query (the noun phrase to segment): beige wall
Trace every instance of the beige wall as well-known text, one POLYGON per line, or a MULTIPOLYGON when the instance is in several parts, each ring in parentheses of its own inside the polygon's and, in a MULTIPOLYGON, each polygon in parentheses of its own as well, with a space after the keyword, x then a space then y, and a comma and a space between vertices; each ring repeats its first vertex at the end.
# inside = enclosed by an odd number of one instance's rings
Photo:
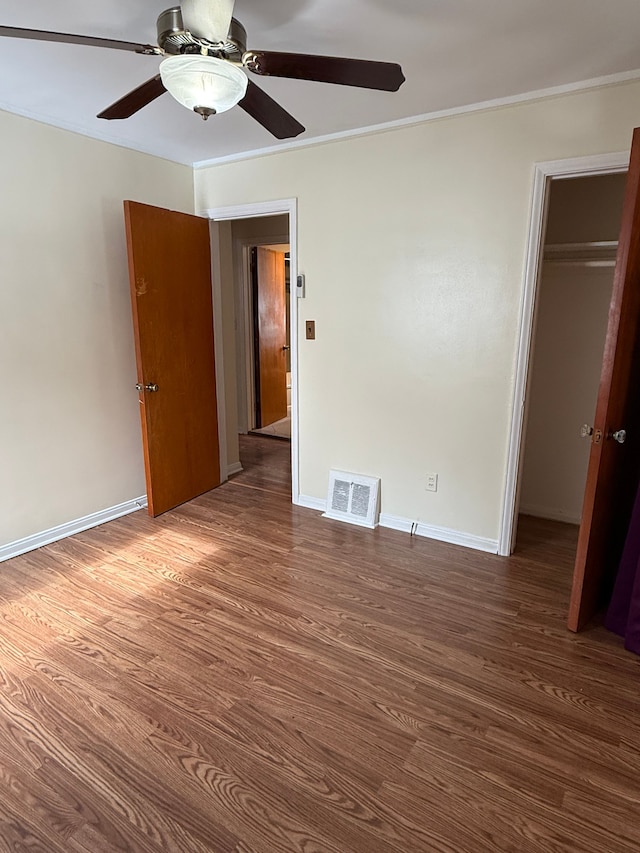
POLYGON ((330 467, 382 477, 382 513, 497 540, 504 485, 515 367, 517 333, 535 162, 628 150, 640 95, 640 84, 632 83, 485 112, 465 115, 383 133, 207 168, 195 173, 197 209, 293 197, 299 198, 299 271, 306 274, 306 298, 300 305, 299 332, 306 318, 317 320, 317 339, 300 345, 300 470, 302 494, 322 499, 325 495, 330 467), (440 474, 437 494, 424 489, 427 471, 440 474))
POLYGON ((3 391, 0 424, 0 546, 143 495, 144 485, 129 294, 122 203, 125 198, 193 212, 193 182, 191 169, 0 112, 2 155, 0 159, 0 256, 2 260, 0 295, 0 387, 3 391))
POLYGON ((235 220, 232 225, 234 241, 245 242, 255 240, 261 242, 274 239, 279 241, 289 233, 288 215, 278 215, 276 216, 252 217, 243 219, 235 220))
POLYGON ((576 243, 594 241, 617 241, 626 179, 626 173, 561 180, 554 180, 552 184, 545 242, 549 244, 576 243), (596 195, 598 203, 593 203, 596 195))

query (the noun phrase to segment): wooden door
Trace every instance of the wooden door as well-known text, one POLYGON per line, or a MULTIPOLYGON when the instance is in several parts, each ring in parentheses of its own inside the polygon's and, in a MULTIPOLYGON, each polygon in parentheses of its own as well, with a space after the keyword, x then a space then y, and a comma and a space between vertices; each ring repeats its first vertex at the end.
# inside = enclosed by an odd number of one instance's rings
POLYGON ((591 619, 611 588, 623 547, 638 482, 640 440, 640 354, 638 344, 640 328, 640 127, 634 131, 630 165, 627 180, 602 371, 598 395, 572 589, 568 625, 571 630, 578 631, 591 619), (626 441, 621 444, 616 439, 619 430, 626 430, 626 441))
POLYGON ((149 514, 156 516, 220 484, 220 472, 215 373, 209 225, 208 220, 129 201, 124 202, 138 382, 143 388, 139 395, 149 514), (143 389, 157 384, 157 390, 143 389))
POLYGON ((286 365, 286 312, 285 257, 284 253, 257 246, 254 257, 254 300, 256 320, 256 362, 257 394, 256 409, 259 421, 257 426, 265 427, 287 416, 286 365))

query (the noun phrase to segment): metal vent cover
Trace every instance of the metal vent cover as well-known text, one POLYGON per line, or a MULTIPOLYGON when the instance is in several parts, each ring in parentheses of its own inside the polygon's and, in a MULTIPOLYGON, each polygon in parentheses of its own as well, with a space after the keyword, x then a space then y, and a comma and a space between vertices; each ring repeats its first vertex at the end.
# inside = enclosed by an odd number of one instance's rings
POLYGON ((334 470, 329 472, 329 481, 326 511, 322 516, 374 529, 378 523, 380 482, 379 478, 366 476, 334 470))

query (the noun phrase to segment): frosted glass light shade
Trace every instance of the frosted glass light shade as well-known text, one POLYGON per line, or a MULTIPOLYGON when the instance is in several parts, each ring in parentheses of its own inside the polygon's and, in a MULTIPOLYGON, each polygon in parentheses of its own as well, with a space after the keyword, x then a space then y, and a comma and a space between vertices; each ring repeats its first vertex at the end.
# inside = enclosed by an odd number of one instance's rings
POLYGON ((163 60, 160 65, 160 74, 164 86, 177 101, 189 109, 204 108, 220 113, 231 108, 244 98, 248 83, 247 76, 241 69, 222 59, 199 55, 176 55, 163 60))

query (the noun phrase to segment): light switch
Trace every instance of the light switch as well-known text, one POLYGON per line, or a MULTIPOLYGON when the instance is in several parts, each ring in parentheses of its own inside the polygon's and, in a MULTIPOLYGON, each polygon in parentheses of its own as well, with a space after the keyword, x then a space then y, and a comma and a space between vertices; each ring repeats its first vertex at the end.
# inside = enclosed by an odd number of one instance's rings
POLYGON ((315 321, 311 320, 306 320, 306 340, 315 340, 316 335, 315 334, 315 321))

